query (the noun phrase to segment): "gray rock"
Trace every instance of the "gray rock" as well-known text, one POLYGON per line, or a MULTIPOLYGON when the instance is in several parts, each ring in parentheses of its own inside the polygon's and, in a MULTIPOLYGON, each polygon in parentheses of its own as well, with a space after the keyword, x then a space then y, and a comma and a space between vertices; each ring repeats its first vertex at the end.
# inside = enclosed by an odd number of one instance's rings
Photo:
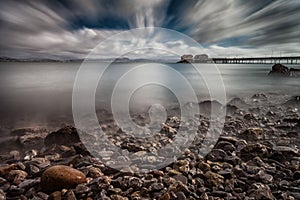
POLYGON ((275 64, 272 66, 272 70, 269 73, 269 75, 279 75, 288 76, 290 75, 289 68, 281 64, 275 64))
POLYGON ((177 200, 186 200, 187 199, 184 193, 182 192, 177 192, 176 195, 177 196, 177 200))

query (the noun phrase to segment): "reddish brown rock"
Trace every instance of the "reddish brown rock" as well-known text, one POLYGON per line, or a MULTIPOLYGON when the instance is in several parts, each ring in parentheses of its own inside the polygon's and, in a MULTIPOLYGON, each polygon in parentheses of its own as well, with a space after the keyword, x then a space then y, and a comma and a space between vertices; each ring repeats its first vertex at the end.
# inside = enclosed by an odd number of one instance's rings
POLYGON ((45 171, 42 175, 41 179, 41 183, 43 191, 48 192, 58 191, 62 189, 69 189, 74 188, 79 184, 86 182, 86 176, 80 171, 70 167, 62 165, 58 165, 51 167, 45 171))

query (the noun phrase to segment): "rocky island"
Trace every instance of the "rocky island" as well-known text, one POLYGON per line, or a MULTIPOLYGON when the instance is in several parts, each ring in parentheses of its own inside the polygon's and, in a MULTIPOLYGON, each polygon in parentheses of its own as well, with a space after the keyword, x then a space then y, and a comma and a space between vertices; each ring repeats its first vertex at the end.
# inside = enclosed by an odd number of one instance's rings
POLYGON ((286 76, 300 76, 300 69, 293 68, 289 68, 285 66, 282 64, 275 64, 272 66, 272 70, 269 73, 269 75, 273 75, 286 76))

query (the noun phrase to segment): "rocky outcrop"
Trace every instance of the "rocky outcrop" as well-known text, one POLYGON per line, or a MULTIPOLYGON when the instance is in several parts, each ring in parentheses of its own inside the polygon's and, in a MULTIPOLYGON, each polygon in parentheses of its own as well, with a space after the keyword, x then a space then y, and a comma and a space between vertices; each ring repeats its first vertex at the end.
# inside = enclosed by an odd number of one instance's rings
POLYGON ((269 73, 269 75, 273 75, 290 76, 300 76, 300 69, 290 68, 290 69, 282 64, 275 64, 272 67, 272 69, 269 73))
POLYGON ((191 63, 189 60, 185 59, 181 60, 176 63, 191 63))

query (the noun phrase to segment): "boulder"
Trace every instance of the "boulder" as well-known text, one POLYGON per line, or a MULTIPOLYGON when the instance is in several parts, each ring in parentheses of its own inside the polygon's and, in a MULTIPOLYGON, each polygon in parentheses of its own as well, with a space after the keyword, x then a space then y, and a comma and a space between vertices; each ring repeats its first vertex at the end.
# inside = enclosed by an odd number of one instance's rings
POLYGON ((45 140, 44 138, 44 143, 46 146, 50 146, 55 144, 58 145, 64 145, 68 146, 80 142, 80 139, 78 134, 76 128, 67 126, 55 132, 53 132, 46 136, 45 140))
POLYGON ((274 64, 272 67, 272 69, 269 73, 269 75, 273 75, 290 76, 299 77, 300 75, 300 69, 293 68, 289 68, 285 66, 282 64, 274 64))
POLYGON ((272 70, 269 73, 269 75, 280 75, 289 76, 290 74, 289 68, 281 64, 275 64, 272 66, 272 70))

